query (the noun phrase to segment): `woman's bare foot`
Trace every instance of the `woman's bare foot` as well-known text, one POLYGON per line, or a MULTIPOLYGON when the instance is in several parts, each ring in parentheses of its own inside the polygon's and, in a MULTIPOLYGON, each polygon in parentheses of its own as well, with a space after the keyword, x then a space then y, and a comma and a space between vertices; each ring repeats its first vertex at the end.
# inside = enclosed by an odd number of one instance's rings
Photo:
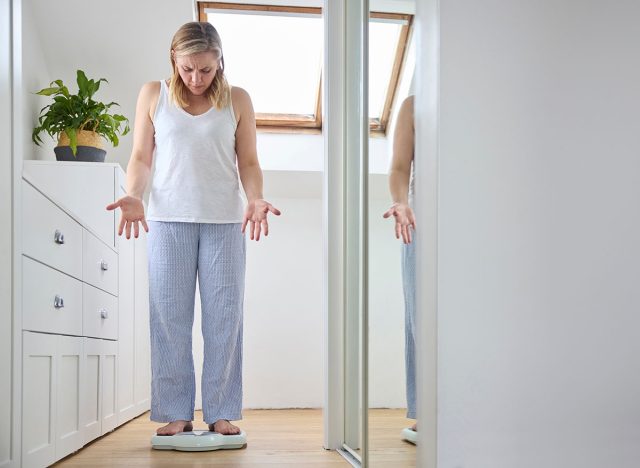
POLYGON ((212 424, 208 425, 210 431, 219 433, 225 435, 233 435, 241 433, 240 428, 230 423, 228 420, 221 419, 212 424))
POLYGON ((414 423, 414 424, 411 428, 413 431, 417 431, 417 423, 414 423))
POLYGON ((157 430, 157 435, 168 435, 166 436, 174 435, 181 432, 186 432, 194 430, 192 424, 190 421, 180 420, 170 422, 170 423, 162 427, 157 430))

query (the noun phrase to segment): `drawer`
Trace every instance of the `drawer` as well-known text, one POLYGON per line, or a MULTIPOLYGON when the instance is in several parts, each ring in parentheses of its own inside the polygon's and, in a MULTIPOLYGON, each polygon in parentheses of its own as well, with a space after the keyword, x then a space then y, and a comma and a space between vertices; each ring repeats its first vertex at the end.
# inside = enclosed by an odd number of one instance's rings
POLYGON ((22 231, 23 235, 23 253, 39 261, 79 279, 82 277, 82 234, 83 228, 69 216, 29 184, 23 181, 22 185, 23 221, 22 231))
POLYGON ((89 337, 117 340, 118 322, 118 301, 116 297, 92 286, 85 283, 83 285, 83 335, 89 337))
POLYGON ((22 327, 26 330, 82 336, 83 325, 82 294, 82 283, 75 279, 27 257, 23 256, 23 285, 22 289, 23 313, 22 327))
POLYGON ((115 251, 111 249, 87 230, 83 230, 83 273, 82 277, 83 281, 108 292, 114 295, 118 295, 118 255, 115 251))
POLYGON ((109 164, 97 163, 76 164, 76 162, 62 163, 50 164, 25 163, 23 170, 28 177, 35 181, 36 185, 79 219, 100 238, 109 245, 115 246, 114 228, 115 218, 115 212, 105 210, 106 205, 114 201, 115 189, 115 168, 109 164))

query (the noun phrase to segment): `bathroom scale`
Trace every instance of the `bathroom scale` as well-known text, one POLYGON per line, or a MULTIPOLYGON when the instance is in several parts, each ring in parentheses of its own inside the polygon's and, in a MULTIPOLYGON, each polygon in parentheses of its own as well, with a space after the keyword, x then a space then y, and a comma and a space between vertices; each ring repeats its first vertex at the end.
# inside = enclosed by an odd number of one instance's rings
POLYGON ((417 441, 417 432, 410 428, 406 428, 401 431, 401 437, 402 439, 415 445, 417 441))
POLYGON ((246 444, 246 435, 243 430, 239 434, 229 435, 224 435, 219 433, 206 430, 192 430, 194 431, 181 432, 171 436, 161 435, 154 435, 151 439, 152 449, 163 450, 192 451, 207 451, 229 449, 238 449, 243 448, 246 444))

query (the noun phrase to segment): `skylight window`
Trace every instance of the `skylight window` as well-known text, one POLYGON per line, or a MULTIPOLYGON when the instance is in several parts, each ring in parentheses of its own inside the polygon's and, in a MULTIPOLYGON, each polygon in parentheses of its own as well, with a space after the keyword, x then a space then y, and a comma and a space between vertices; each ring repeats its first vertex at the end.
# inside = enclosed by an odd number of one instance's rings
MULTIPOLYGON (((372 12, 370 16, 369 29, 369 104, 370 131, 385 134, 398 85, 400 75, 405 59, 410 25, 412 19, 411 15, 372 12)), ((408 70, 411 74, 414 70, 408 70)))
POLYGON ((201 21, 207 21, 214 25, 221 36, 225 60, 225 72, 230 83, 245 89, 252 98, 258 127, 286 128, 291 127, 321 128, 320 103, 320 81, 322 61, 323 31, 321 12, 320 8, 260 6, 211 2, 199 4, 201 21))
MULTIPOLYGON (((321 8, 266 5, 254 5, 220 2, 198 2, 199 20, 212 23, 221 36, 225 59, 225 72, 231 85, 245 88, 253 100, 258 130, 319 132, 322 128, 321 113, 321 82, 323 55, 323 24, 321 8)), ((370 131, 375 134, 385 134, 405 58, 412 16, 405 14, 371 12, 369 27, 369 103, 370 131)))

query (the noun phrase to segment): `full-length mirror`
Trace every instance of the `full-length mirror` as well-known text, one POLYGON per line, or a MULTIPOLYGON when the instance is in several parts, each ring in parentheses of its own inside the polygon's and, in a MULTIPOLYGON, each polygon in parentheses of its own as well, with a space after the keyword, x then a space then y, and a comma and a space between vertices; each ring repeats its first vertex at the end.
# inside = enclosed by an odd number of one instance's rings
POLYGON ((366 336, 363 331, 366 323, 366 278, 363 265, 366 261, 366 185, 362 175, 367 163, 366 157, 368 144, 366 124, 366 32, 367 0, 362 0, 345 2, 345 67, 346 85, 345 162, 345 254, 345 393, 344 448, 346 457, 352 457, 357 462, 362 462, 366 457, 366 390, 366 336))
POLYGON ((369 39, 369 111, 370 125, 369 158, 368 231, 369 240, 368 259, 369 298, 368 321, 368 467, 416 467, 416 439, 415 294, 415 220, 412 210, 414 128, 413 123, 413 82, 415 66, 415 51, 413 29, 415 6, 414 1, 386 2, 372 0, 370 6, 369 39))

